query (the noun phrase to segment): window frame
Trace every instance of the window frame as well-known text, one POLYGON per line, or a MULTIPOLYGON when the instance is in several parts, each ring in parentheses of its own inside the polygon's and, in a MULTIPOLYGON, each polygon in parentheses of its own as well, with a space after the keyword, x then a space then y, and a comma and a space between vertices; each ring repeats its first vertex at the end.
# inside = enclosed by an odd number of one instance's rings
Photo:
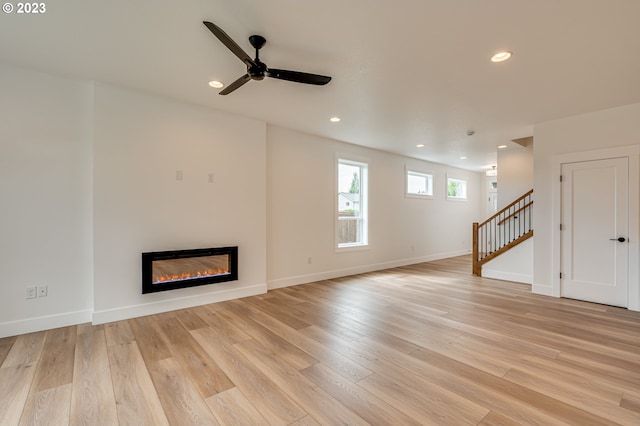
POLYGON ((445 182, 446 183, 445 187, 445 191, 446 199, 450 201, 467 201, 469 196, 468 191, 468 180, 462 177, 455 175, 451 175, 447 174, 445 182), (449 195, 449 181, 456 181, 464 183, 464 197, 452 196, 449 195))
POLYGON ((360 158, 350 155, 335 155, 334 187, 335 199, 334 215, 335 239, 335 248, 336 252, 342 252, 369 249, 369 221, 368 212, 369 172, 370 166, 369 159, 365 158, 360 158), (352 243, 340 243, 339 236, 339 222, 346 219, 340 219, 339 212, 339 194, 341 193, 339 189, 340 169, 341 164, 360 167, 360 201, 361 205, 359 211, 360 215, 358 220, 362 221, 361 241, 352 243))
POLYGON ((424 199, 434 199, 434 173, 429 171, 423 171, 405 166, 405 197, 409 198, 424 199), (413 193, 409 192, 409 177, 410 175, 423 177, 427 178, 427 190, 430 190, 430 193, 413 193))

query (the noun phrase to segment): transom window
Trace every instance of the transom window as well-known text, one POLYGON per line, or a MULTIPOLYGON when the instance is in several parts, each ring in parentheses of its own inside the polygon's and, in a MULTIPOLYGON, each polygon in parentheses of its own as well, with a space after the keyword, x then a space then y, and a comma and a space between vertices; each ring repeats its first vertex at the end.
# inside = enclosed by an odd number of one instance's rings
POLYGON ((421 198, 433 198, 433 175, 429 173, 418 172, 406 169, 406 195, 409 196, 421 198))
POLYGON ((452 177, 447 177, 447 199, 462 200, 467 200, 467 184, 466 180, 452 177))

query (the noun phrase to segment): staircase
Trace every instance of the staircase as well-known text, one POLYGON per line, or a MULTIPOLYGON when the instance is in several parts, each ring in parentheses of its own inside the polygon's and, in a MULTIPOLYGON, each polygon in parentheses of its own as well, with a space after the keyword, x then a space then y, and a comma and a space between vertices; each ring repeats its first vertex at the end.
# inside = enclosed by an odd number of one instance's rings
POLYGON ((533 208, 533 188, 482 223, 473 223, 473 275, 482 276, 482 265, 498 256, 533 236, 532 214, 533 208))

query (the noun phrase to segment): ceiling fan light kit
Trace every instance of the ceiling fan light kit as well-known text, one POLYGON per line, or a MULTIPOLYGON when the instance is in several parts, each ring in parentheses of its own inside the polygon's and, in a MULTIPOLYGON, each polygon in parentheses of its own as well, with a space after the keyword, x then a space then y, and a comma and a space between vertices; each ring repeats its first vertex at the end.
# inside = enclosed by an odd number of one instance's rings
POLYGON ((248 38, 256 52, 254 60, 219 27, 212 23, 207 21, 203 21, 204 25, 233 53, 246 65, 247 69, 246 74, 240 77, 226 88, 219 92, 220 95, 226 95, 234 91, 251 80, 261 81, 266 77, 279 79, 299 83, 317 85, 324 85, 331 81, 331 77, 327 76, 296 71, 268 68, 266 64, 260 61, 259 54, 260 49, 266 44, 266 39, 259 35, 253 35, 248 38))

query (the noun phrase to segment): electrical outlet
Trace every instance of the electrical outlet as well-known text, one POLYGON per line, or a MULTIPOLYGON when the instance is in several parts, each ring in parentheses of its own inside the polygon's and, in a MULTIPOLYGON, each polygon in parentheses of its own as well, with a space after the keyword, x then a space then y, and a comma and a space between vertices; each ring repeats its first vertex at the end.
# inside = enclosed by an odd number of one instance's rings
POLYGON ((36 286, 26 287, 26 299, 32 299, 36 298, 36 286))
POLYGON ((47 286, 38 286, 37 289, 37 297, 46 297, 48 293, 48 289, 47 286))

